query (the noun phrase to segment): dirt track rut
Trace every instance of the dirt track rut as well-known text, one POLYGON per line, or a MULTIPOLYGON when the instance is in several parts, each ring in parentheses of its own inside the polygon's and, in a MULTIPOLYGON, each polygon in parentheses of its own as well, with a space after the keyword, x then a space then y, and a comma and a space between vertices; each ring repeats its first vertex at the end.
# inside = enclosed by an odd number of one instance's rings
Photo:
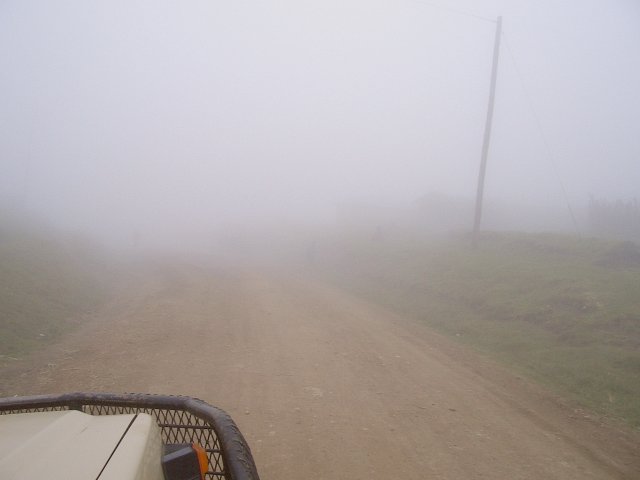
POLYGON ((329 286, 292 275, 258 273, 245 269, 212 269, 185 265, 149 270, 80 329, 57 344, 0 371, 3 395, 65 392, 77 390, 150 392, 193 395, 224 408, 234 417, 250 443, 262 479, 389 479, 587 479, 640 478, 639 435, 618 429, 564 403, 539 388, 422 327, 329 286))

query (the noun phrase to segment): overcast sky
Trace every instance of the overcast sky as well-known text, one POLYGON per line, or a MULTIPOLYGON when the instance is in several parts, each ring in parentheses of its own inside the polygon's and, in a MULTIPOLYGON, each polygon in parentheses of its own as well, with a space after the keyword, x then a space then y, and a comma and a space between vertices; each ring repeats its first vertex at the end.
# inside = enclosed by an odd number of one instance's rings
POLYGON ((504 21, 494 126, 487 176, 487 197, 517 202, 543 203, 565 209, 561 181, 572 204, 585 204, 589 194, 610 198, 640 198, 640 2, 633 0, 542 0, 464 1, 357 0, 169 1, 0 0, 0 198, 4 204, 24 205, 75 228, 123 229, 220 223, 229 219, 328 217, 340 202, 368 200, 408 203, 432 190, 470 198, 474 195, 487 103, 495 24, 490 20, 501 14, 504 21))

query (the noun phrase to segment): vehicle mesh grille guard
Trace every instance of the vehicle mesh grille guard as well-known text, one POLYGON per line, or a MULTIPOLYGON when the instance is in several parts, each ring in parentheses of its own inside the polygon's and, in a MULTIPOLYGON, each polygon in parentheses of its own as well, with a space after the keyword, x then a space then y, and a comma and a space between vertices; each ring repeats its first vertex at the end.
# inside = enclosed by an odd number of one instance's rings
POLYGON ((209 470, 206 474, 206 479, 245 480, 260 480, 249 446, 231 417, 222 410, 192 397, 142 394, 72 393, 70 394, 0 398, 0 414, 23 413, 64 410, 77 410, 93 415, 110 415, 140 413, 147 413, 153 417, 161 429, 163 441, 167 444, 178 443, 198 443, 206 450, 209 461, 209 470))

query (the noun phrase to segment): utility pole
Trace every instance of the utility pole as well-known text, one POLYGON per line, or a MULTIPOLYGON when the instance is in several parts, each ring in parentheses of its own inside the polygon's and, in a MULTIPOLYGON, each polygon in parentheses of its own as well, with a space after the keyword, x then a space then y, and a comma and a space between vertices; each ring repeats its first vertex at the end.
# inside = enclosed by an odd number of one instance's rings
POLYGON ((499 55, 502 20, 502 16, 498 16, 497 22, 494 47, 489 100, 485 128, 480 168, 479 172, 477 190, 472 245, 475 249, 477 247, 480 227, 481 222, 486 166, 490 142, 495 95, 499 55))

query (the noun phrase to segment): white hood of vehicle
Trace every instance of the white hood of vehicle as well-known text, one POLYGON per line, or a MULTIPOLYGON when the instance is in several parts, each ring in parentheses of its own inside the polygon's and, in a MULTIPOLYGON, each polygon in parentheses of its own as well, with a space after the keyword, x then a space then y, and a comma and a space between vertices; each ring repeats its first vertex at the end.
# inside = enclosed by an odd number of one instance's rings
POLYGON ((58 411, 0 415, 0 478, 9 480, 20 479, 83 480, 101 478, 137 479, 144 478, 162 478, 161 462, 161 445, 158 428, 152 418, 145 414, 133 415, 92 416, 78 411, 58 411))

